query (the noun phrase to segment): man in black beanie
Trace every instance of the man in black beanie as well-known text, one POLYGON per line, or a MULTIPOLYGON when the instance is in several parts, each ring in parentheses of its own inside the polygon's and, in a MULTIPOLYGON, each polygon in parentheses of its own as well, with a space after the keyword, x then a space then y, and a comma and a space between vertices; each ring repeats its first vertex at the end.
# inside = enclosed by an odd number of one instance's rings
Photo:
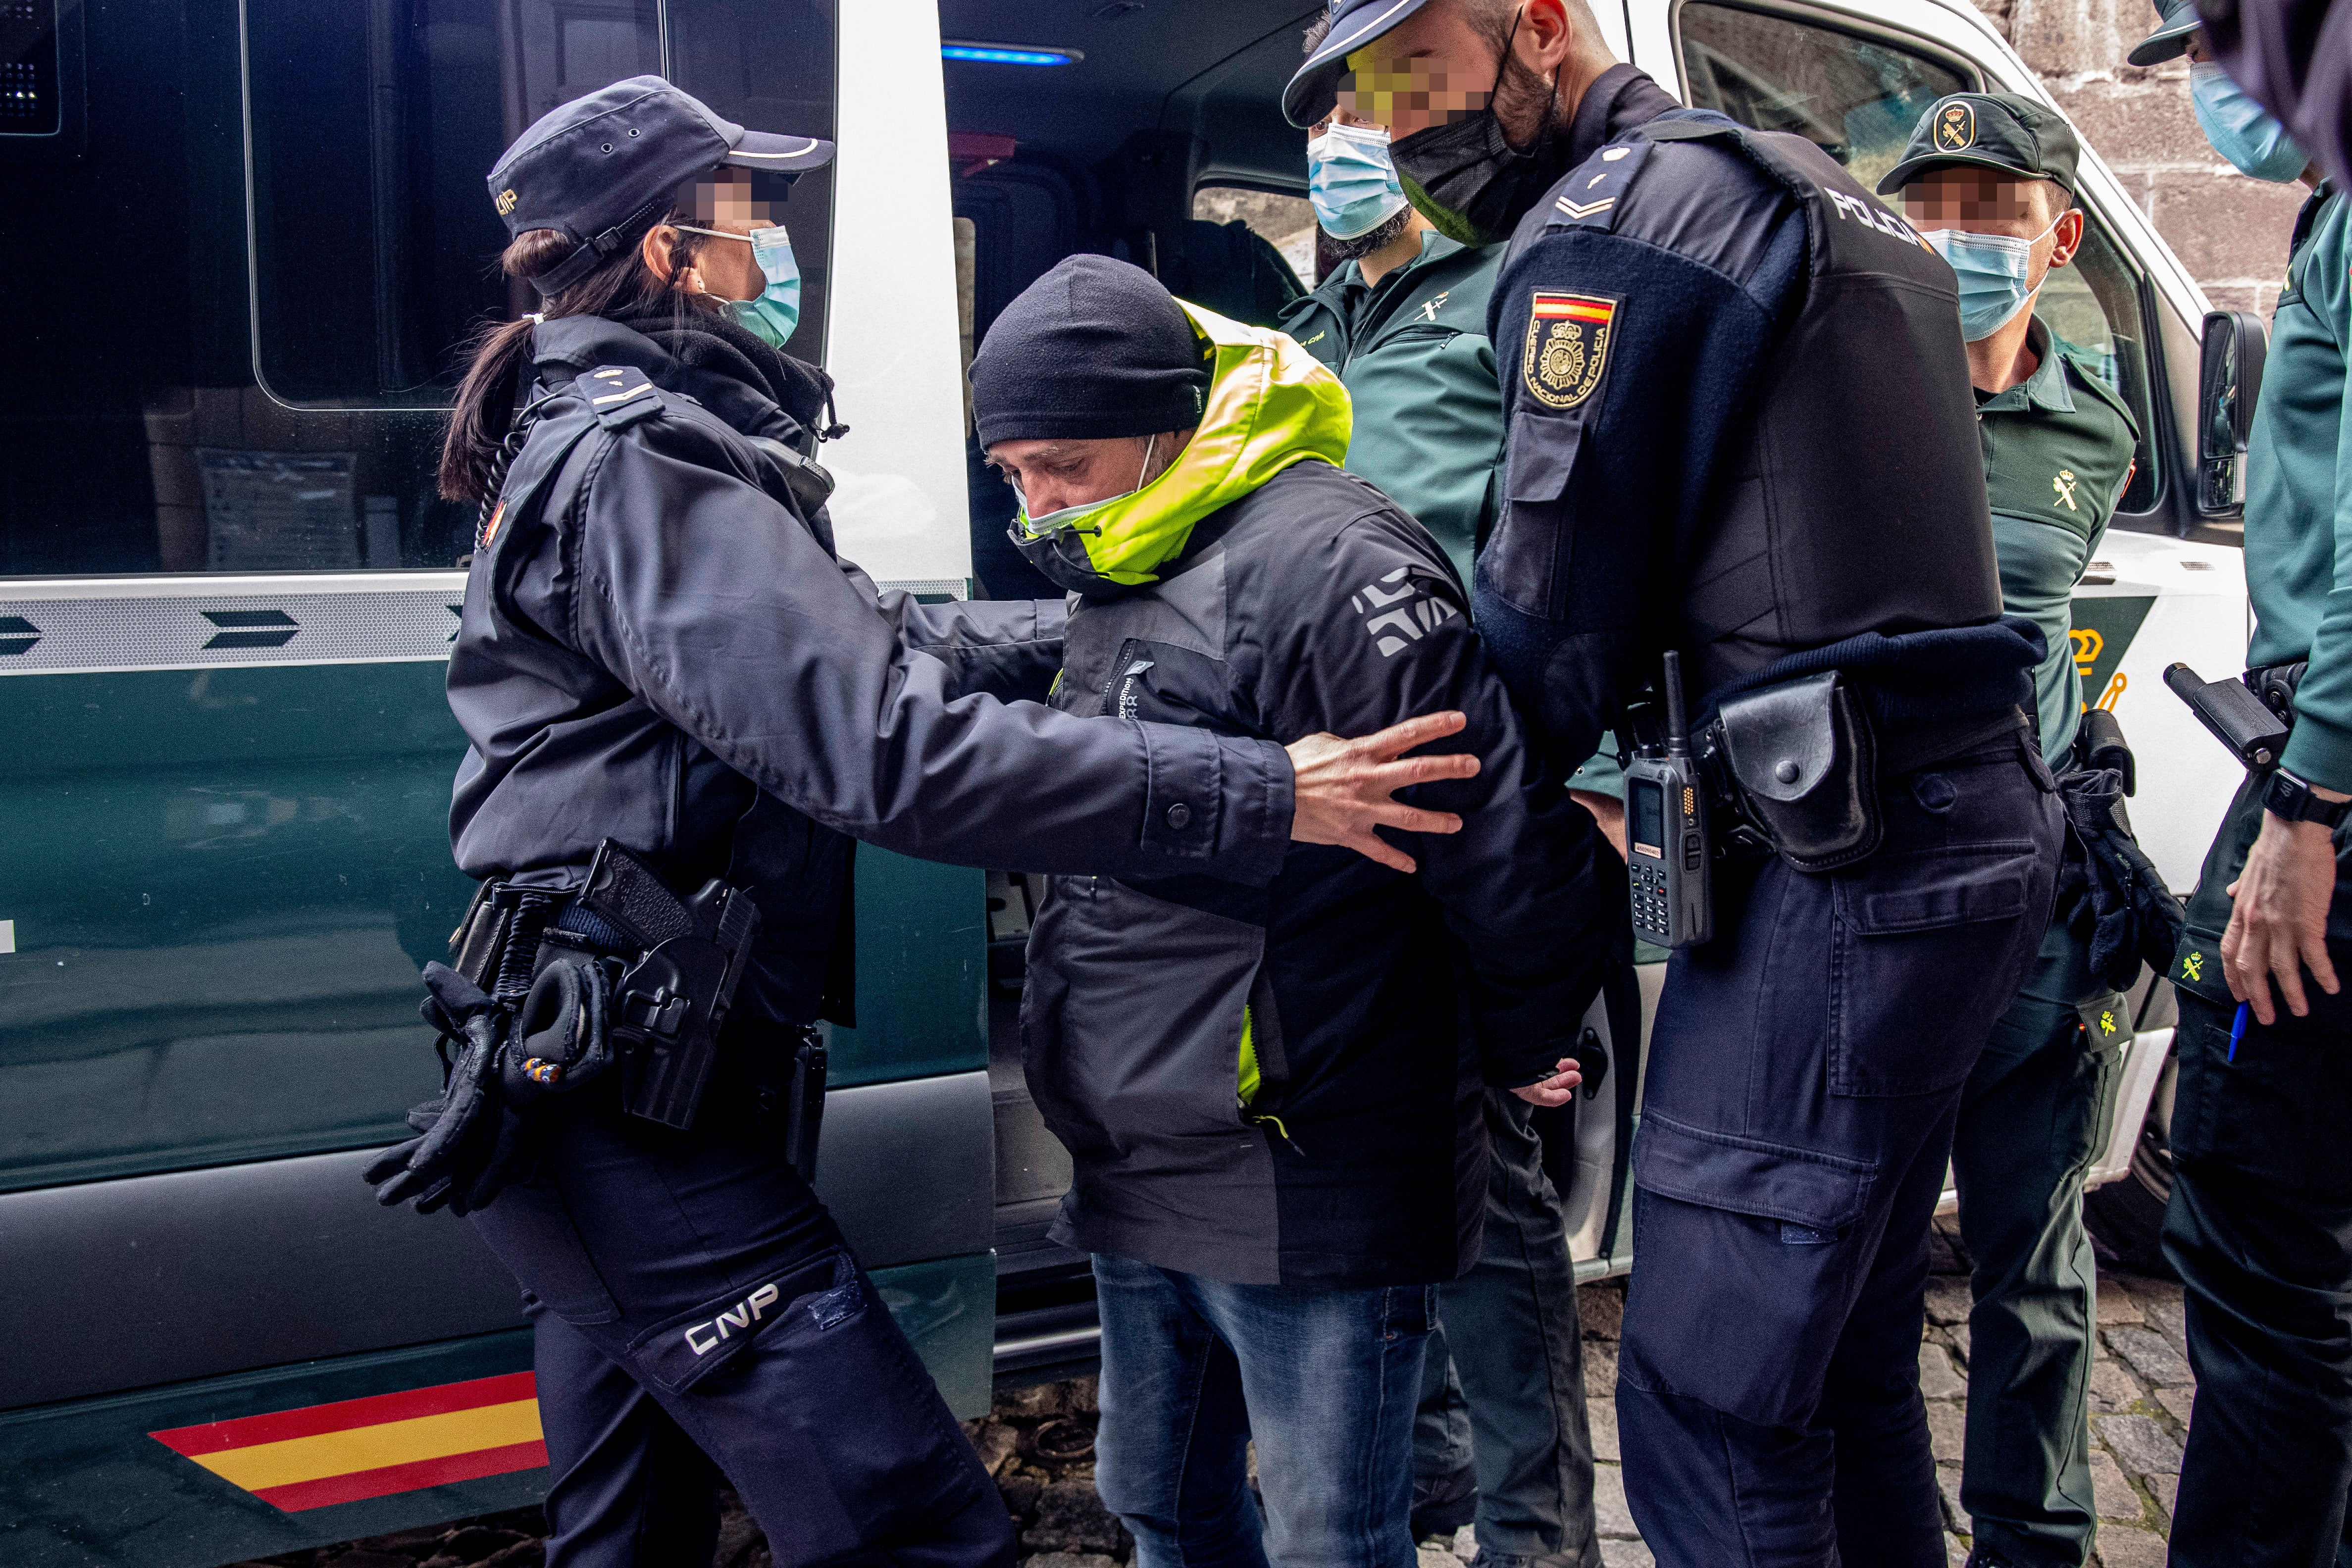
POLYGON ((1558 779, 1544 775, 1469 623, 1459 580, 1430 535, 1372 486, 1341 471, 1352 418, 1339 382, 1289 339, 1179 303, 1143 271, 1100 256, 1076 256, 1044 277, 1000 316, 972 364, 975 425, 990 459, 1022 497, 1013 538, 1031 562, 1074 595, 1053 706, 1271 739, 1365 731, 1437 706, 1467 714, 1457 746, 1483 759, 1475 778, 1423 787, 1424 804, 1462 814, 1457 836, 1391 836, 1380 862, 1302 845, 1262 890, 1192 878, 1052 878, 1029 943, 1023 1035, 1032 1097, 1073 1156, 1074 1180, 1053 1235, 1093 1254, 1103 1334, 1097 1486, 1153 1563, 1202 1558, 1412 1568, 1410 1435, 1435 1287, 1478 1258, 1486 1186, 1486 1085, 1559 1105, 1580 1082, 1572 1042, 1624 927, 1622 868, 1558 779), (1255 1438, 1265 1515, 1246 1487, 1244 1448, 1255 1438))

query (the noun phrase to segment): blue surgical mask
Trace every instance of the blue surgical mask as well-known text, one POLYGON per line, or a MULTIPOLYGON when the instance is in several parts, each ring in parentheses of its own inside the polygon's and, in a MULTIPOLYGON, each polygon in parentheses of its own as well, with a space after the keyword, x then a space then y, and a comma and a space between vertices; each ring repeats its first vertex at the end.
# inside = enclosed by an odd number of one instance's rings
POLYGON ((748 242, 766 282, 761 293, 751 300, 721 302, 733 320, 771 346, 782 350, 796 328, 800 312, 801 277, 786 229, 779 224, 744 235, 677 224, 681 230, 724 239, 748 242))
POLYGON ((1957 277, 1958 306, 1964 340, 1972 343, 1990 336, 2029 306, 2040 284, 2028 285, 2032 248, 2057 226, 2054 218, 2050 228, 2031 239, 1948 229, 1923 231, 1920 236, 1946 260, 1957 277))
POLYGON ((2284 126, 2231 78, 2217 62, 2193 62, 2190 70, 2192 105, 2198 122, 2213 149, 2242 173, 2261 181, 2284 184, 2294 182, 2311 162, 2290 138, 2284 126))
POLYGON ((1390 132, 1384 127, 1334 123, 1308 142, 1309 199, 1321 228, 1334 239, 1349 239, 1367 234, 1402 209, 1408 204, 1390 153, 1390 132))

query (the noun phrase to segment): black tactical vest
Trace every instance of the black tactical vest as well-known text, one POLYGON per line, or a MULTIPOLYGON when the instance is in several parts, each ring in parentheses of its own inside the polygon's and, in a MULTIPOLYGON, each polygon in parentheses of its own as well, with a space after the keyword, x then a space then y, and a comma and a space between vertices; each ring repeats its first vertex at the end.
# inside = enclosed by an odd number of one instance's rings
POLYGON ((1652 141, 1714 140, 1784 185, 1804 209, 1808 243, 1800 305, 1776 342, 1740 447, 1719 475, 1694 537, 1677 552, 1684 570, 1677 638, 1692 692, 1713 691, 1787 654, 1873 631, 1893 633, 1984 623, 2000 615, 2001 602, 1968 365, 1958 327, 1955 284, 1947 265, 1812 141, 1790 133, 1755 131, 1711 121, 1667 120, 1640 133, 1652 141))

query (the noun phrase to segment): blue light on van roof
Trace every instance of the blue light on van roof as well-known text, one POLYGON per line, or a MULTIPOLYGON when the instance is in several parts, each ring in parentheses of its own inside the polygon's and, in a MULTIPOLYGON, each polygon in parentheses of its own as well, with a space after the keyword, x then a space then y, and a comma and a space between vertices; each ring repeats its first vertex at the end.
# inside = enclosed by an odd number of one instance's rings
POLYGON ((944 59, 996 64, 1035 67, 1054 67, 1076 63, 1084 58, 1078 50, 950 40, 941 43, 941 55, 944 59))

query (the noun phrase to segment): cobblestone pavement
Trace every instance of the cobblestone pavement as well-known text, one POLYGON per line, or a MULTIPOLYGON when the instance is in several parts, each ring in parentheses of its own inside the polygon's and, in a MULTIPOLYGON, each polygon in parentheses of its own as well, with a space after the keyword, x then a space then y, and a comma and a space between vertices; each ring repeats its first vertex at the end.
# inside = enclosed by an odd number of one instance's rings
MULTIPOLYGON (((2100 1520, 2096 1561, 2104 1568, 2161 1568, 2193 1387, 2183 1343, 2179 1284, 2102 1270, 2098 1280, 2098 1343, 2092 1378, 2095 1495, 2100 1520)), ((1132 1541, 1100 1503, 1093 1488, 1094 1382, 1083 1379, 1003 1392, 989 1416, 964 1425, 1019 1526, 1024 1568, 1115 1568, 1132 1560, 1132 1541)), ((1938 1221, 1920 1367, 1954 1564, 1967 1558, 1969 1522, 1958 1503, 1969 1347, 1967 1273, 1949 1220, 1938 1221)), ((536 1510, 267 1560, 271 1568, 540 1568, 544 1557, 536 1510)), ((1598 1519, 1606 1568, 1647 1568, 1654 1558, 1640 1540, 1624 1498, 1613 1396, 1623 1286, 1612 1280, 1580 1291, 1589 1406, 1596 1451, 1598 1519)), ((764 1542, 730 1494, 715 1568, 771 1568, 764 1542)), ((1422 1543, 1420 1568, 1461 1568, 1475 1553, 1473 1532, 1466 1527, 1452 1539, 1422 1543)))

